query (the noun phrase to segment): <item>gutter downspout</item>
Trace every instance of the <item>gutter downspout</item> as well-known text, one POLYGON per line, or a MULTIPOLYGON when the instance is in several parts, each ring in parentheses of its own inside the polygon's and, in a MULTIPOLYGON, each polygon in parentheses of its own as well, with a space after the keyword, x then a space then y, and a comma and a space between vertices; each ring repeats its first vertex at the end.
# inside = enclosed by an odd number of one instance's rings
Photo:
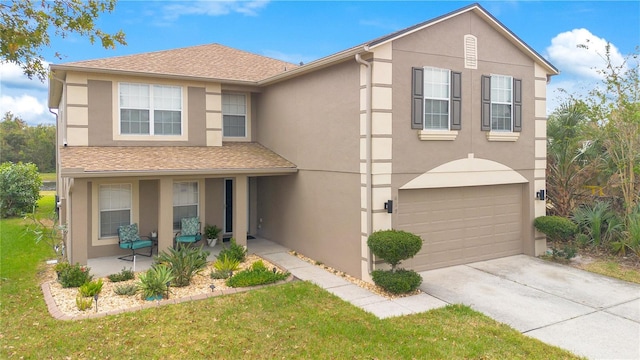
MULTIPOLYGON (((366 67, 366 110, 365 129, 366 167, 366 210, 367 232, 367 237, 372 233, 373 229, 372 222, 373 218, 372 211, 372 67, 371 63, 362 59, 358 52, 355 56, 356 62, 366 67)), ((373 262, 371 250, 368 248, 367 255, 368 270, 369 274, 373 271, 373 262)), ((365 46, 363 50, 368 51, 368 46, 365 46)))

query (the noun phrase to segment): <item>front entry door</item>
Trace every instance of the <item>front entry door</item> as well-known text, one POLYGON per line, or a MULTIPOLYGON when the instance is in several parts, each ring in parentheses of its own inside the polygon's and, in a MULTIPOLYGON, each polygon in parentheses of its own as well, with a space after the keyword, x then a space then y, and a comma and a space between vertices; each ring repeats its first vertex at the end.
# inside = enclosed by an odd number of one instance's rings
POLYGON ((224 189, 225 193, 224 200, 225 198, 224 205, 224 233, 232 233, 233 229, 233 179, 225 179, 225 184, 224 189))

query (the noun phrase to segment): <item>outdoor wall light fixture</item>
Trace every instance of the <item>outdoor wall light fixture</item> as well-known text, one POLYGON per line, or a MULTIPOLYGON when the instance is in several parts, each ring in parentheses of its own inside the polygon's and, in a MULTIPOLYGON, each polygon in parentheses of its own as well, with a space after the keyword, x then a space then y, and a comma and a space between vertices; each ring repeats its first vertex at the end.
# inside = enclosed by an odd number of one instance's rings
POLYGON ((387 210, 387 213, 392 213, 393 211, 393 202, 392 200, 388 200, 384 205, 384 209, 387 210))
POLYGON ((543 189, 536 192, 536 199, 539 200, 545 200, 545 190, 543 189))

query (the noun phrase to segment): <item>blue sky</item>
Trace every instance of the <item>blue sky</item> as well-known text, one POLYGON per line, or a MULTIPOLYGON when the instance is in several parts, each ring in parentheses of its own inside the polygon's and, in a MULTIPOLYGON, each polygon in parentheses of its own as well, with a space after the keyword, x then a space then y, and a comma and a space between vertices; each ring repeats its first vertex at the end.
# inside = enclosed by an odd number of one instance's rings
MULTIPOLYGON (((104 31, 113 32, 122 29, 126 34, 128 46, 120 46, 115 50, 105 50, 81 37, 53 38, 51 48, 43 50, 46 61, 60 63, 162 50, 211 43, 217 43, 247 51, 296 63, 312 61, 359 44, 430 19, 471 4, 471 2, 446 1, 220 1, 120 1, 113 13, 101 16, 98 24, 104 31), (54 58, 55 51, 65 55, 61 61, 54 58)), ((640 44, 640 1, 515 1, 479 1, 481 5, 524 41, 550 61, 561 71, 561 75, 553 78, 549 88, 549 111, 560 102, 556 88, 562 88, 573 93, 582 93, 600 79, 593 68, 602 68, 603 62, 599 54, 603 54, 606 42, 611 42, 613 59, 620 61, 640 44), (576 45, 585 43, 589 39, 590 50, 580 49, 576 45)), ((10 111, 32 124, 54 123, 55 119, 46 106, 47 84, 27 79, 15 66, 0 63, 0 114, 10 111)))

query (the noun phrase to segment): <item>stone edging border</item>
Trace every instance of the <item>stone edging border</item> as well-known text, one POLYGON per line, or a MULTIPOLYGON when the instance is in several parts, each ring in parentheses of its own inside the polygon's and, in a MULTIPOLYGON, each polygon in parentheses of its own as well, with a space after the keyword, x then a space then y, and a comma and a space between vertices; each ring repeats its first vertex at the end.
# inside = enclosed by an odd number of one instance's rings
MULTIPOLYGON (((297 280, 290 272, 289 278, 271 284, 240 288, 233 288, 205 293, 179 298, 166 299, 154 301, 150 301, 146 304, 120 309, 75 316, 68 315, 60 311, 50 291, 50 281, 40 284, 48 310, 51 316, 57 320, 70 321, 105 317, 105 316, 137 311, 145 309, 159 307, 173 304, 177 304, 192 301, 203 300, 208 298, 246 292, 272 286, 279 285, 297 280)), ((274 265, 282 269, 279 265, 275 264, 274 265)))

